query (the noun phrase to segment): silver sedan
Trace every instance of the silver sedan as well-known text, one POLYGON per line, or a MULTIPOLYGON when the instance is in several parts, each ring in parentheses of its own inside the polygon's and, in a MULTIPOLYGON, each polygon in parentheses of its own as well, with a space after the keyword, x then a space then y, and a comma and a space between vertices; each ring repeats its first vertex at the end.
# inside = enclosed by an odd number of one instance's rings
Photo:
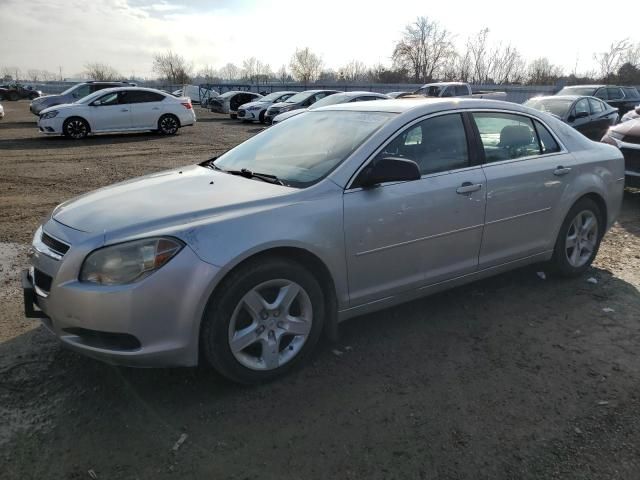
POLYGON ((323 332, 336 332, 336 325, 343 320, 531 263, 548 262, 559 275, 582 275, 594 259, 602 237, 617 217, 623 195, 624 163, 621 153, 612 146, 594 143, 548 114, 513 104, 487 100, 443 99, 404 99, 344 104, 306 112, 253 137, 218 158, 196 165, 154 174, 89 193, 58 206, 34 236, 30 270, 23 275, 26 314, 37 318, 69 348, 111 363, 138 366, 196 365, 200 358, 234 381, 249 383, 267 381, 293 368, 311 352, 323 332))

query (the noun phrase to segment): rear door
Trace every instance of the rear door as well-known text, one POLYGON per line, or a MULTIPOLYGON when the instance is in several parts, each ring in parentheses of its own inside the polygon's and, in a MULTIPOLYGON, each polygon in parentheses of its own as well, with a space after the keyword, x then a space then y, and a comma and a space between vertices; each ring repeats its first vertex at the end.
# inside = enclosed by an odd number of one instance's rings
POLYGON ((597 141, 601 140, 607 131, 609 127, 615 123, 611 117, 612 115, 608 110, 608 106, 599 100, 594 98, 588 98, 591 110, 591 134, 590 138, 597 141))
POLYGON ((574 104, 570 118, 569 116, 570 123, 574 128, 589 138, 593 138, 594 134, 594 128, 591 119, 591 112, 589 103, 587 98, 581 98, 574 104))
POLYGON ((391 182, 371 188, 347 188, 344 197, 344 223, 351 304, 358 305, 472 272, 477 268, 485 211, 485 179, 481 166, 475 165, 462 114, 451 113, 413 122, 387 143, 371 162, 390 156, 416 160, 422 173, 421 180, 406 182, 391 182))
POLYGON ((485 224, 479 263, 479 269, 487 268, 541 253, 551 249, 555 241, 553 221, 554 214, 563 191, 572 175, 573 158, 541 122, 529 116, 498 111, 484 111, 472 113, 484 155, 483 169, 487 180, 487 199, 485 224))
POLYGON ((128 93, 128 103, 131 110, 132 128, 149 129, 156 129, 159 118, 162 113, 162 103, 166 97, 158 93, 154 92, 139 90, 133 90, 128 93))

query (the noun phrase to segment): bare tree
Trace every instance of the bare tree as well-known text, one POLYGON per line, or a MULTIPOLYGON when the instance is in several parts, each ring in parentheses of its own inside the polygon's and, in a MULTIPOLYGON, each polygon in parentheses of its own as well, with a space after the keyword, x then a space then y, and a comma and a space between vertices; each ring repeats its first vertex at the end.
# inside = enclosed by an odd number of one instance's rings
POLYGON ((93 63, 89 63, 84 66, 85 70, 84 73, 87 78, 98 81, 113 81, 122 78, 119 72, 118 72, 112 67, 106 64, 95 62, 93 63))
POLYGON ((287 70, 286 65, 283 64, 280 68, 277 73, 277 77, 280 82, 284 85, 286 83, 290 80, 290 76, 287 70))
POLYGON ((559 78, 563 76, 562 68, 551 63, 547 57, 540 57, 530 62, 527 69, 527 82, 532 85, 552 85, 556 83, 559 78))
POLYGON ((240 76, 240 70, 235 64, 231 63, 227 63, 225 66, 220 69, 219 74, 222 79, 226 81, 232 81, 237 80, 240 76))
POLYGON ((206 82, 210 83, 214 81, 214 80, 218 75, 218 74, 215 69, 211 66, 210 65, 206 65, 198 72, 198 76, 203 78, 206 82))
POLYGON ((611 78, 618 70, 625 61, 625 57, 631 47, 631 45, 628 39, 624 39, 611 43, 607 51, 594 54, 592 58, 597 62, 601 78, 608 82, 611 78))
POLYGON ((472 83, 485 83, 488 79, 491 66, 489 63, 489 54, 488 40, 489 28, 483 28, 473 37, 467 39, 466 47, 471 66, 471 79, 472 83))
POLYGON ((4 78, 15 82, 19 81, 22 74, 20 68, 16 66, 8 66, 2 68, 1 73, 4 78))
POLYGON ((502 84, 509 83, 518 83, 523 81, 526 75, 526 64, 517 48, 509 44, 505 45, 501 43, 493 46, 489 41, 489 28, 483 28, 473 36, 467 39, 465 55, 464 76, 468 76, 471 83, 481 84, 492 83, 502 84))
POLYGON ((168 51, 165 53, 161 53, 154 55, 153 66, 153 71, 165 78, 172 84, 185 84, 189 83, 193 72, 193 66, 184 59, 181 55, 173 53, 172 51, 168 51))
POLYGON ((500 43, 492 52, 490 59, 490 64, 491 68, 489 74, 495 84, 519 83, 523 81, 525 74, 526 65, 521 55, 517 49, 509 44, 503 47, 500 43))
POLYGON ((301 82, 305 85, 316 80, 319 76, 322 70, 323 63, 321 57, 315 54, 307 47, 301 49, 296 48, 295 52, 291 59, 290 64, 291 73, 295 79, 301 82))
POLYGON ((367 69, 366 65, 362 62, 354 59, 338 70, 340 78, 347 82, 355 82, 364 81, 367 76, 367 69))
POLYGON ((414 22, 406 26, 401 40, 395 45, 392 58, 396 68, 406 68, 412 72, 415 81, 427 82, 433 80, 441 71, 450 56, 455 52, 453 44, 453 35, 436 21, 431 21, 426 17, 418 17, 414 22))
POLYGON ((640 68, 640 41, 634 45, 630 46, 624 55, 623 63, 628 63, 636 67, 640 68))

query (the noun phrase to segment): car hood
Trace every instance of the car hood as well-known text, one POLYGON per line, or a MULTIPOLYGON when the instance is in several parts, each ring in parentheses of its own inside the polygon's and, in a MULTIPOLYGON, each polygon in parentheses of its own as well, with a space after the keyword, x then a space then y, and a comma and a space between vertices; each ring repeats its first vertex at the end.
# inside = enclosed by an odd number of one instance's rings
POLYGON ((298 191, 297 189, 232 175, 196 165, 160 172, 120 183, 91 192, 61 204, 52 213, 53 220, 79 231, 95 233, 111 233, 124 230, 149 231, 187 224, 225 214, 238 212, 247 209, 252 211, 267 207, 265 200, 282 196, 298 191))
POLYGON ((627 135, 635 137, 640 137, 640 119, 631 119, 631 120, 624 122, 612 127, 612 130, 618 133, 623 135, 627 135))
POLYGON ((56 110, 57 111, 61 111, 68 110, 72 108, 76 108, 80 105, 78 104, 69 103, 67 104, 59 104, 49 107, 43 109, 38 113, 43 114, 52 111, 56 110))
POLYGON ((282 121, 292 117, 306 112, 309 109, 296 109, 294 110, 288 111, 277 115, 274 119, 274 121, 278 122, 282 122, 282 121))
POLYGON ((253 106, 259 106, 261 107, 272 104, 268 101, 263 101, 257 100, 259 101, 254 101, 247 103, 243 104, 240 108, 246 109, 253 106))
POLYGON ((274 108, 290 107, 298 104, 293 103, 283 102, 279 102, 271 105, 270 108, 274 108))

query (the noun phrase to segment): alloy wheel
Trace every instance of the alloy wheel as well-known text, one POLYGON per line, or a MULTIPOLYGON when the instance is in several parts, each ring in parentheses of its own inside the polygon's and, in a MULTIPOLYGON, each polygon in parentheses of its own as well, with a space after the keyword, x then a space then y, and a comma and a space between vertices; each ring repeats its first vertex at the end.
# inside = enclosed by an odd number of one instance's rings
POLYGON ((170 116, 164 116, 160 121, 160 127, 162 132, 168 134, 173 134, 177 132, 178 128, 178 122, 174 117, 170 116))
POLYGON ((65 130, 67 134, 71 137, 75 139, 80 139, 86 137, 88 130, 86 124, 81 120, 76 119, 71 121, 67 122, 65 130))
POLYGON ((586 264, 590 259, 597 245, 598 239, 598 220, 595 214, 589 210, 584 210, 577 214, 577 215, 571 223, 568 230, 565 245, 565 250, 568 262, 572 266, 578 268, 586 264))
POLYGON ((228 335, 229 347, 236 360, 245 367, 254 370, 273 370, 284 365, 293 359, 301 350, 310 334, 313 320, 313 308, 309 294, 298 284, 292 281, 283 279, 275 279, 259 284, 244 295, 234 310, 229 326, 228 335))

